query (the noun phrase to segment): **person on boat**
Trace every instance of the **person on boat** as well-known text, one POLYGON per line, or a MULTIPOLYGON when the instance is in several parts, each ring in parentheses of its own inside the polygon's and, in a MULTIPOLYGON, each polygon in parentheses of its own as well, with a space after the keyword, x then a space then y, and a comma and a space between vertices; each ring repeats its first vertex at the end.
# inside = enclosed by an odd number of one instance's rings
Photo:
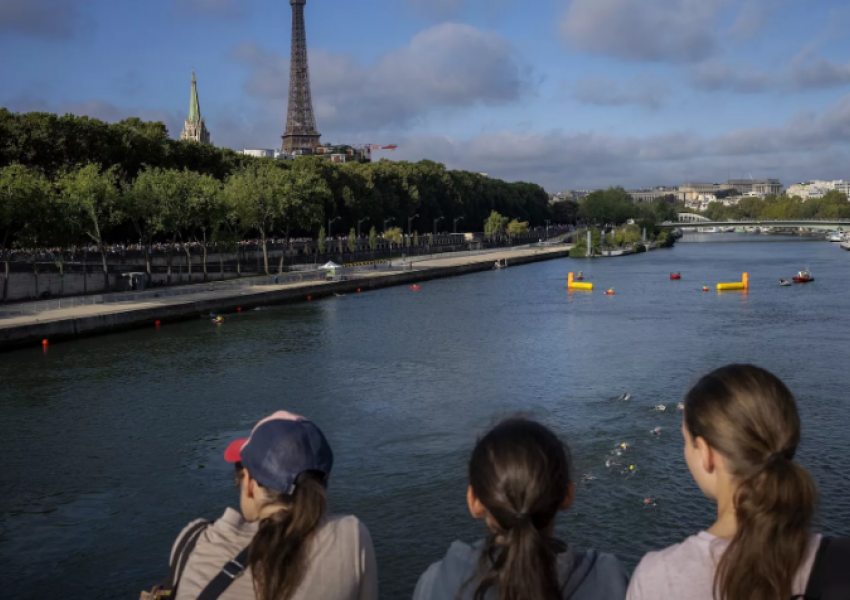
POLYGON ((240 493, 240 511, 229 508, 215 521, 193 521, 179 535, 172 551, 173 562, 189 535, 198 535, 179 579, 175 600, 196 600, 202 595, 227 600, 376 600, 378 596, 377 569, 371 537, 366 527, 355 516, 330 516, 326 514, 326 489, 333 462, 332 450, 321 430, 311 421, 284 411, 278 411, 257 423, 249 438, 233 441, 226 450, 224 459, 234 464, 236 485, 240 493))
POLYGON ((568 510, 574 498, 569 449, 551 430, 536 422, 521 418, 511 418, 497 425, 477 442, 469 463, 469 485, 465 497, 472 518, 484 520, 490 532, 487 538, 471 545, 458 541, 453 542, 444 558, 430 566, 420 578, 414 592, 413 600, 536 600, 540 599, 613 600, 624 598, 629 577, 616 557, 591 550, 581 551, 555 538, 554 529, 558 512, 568 510))
POLYGON ((800 440, 800 422, 794 397, 782 381, 764 369, 749 365, 729 365, 705 375, 686 395, 682 429, 687 467, 703 493, 717 504, 717 518, 711 527, 673 546, 644 556, 635 572, 629 587, 628 600, 688 598, 694 600, 765 600, 788 599, 804 593, 821 539, 809 530, 818 491, 808 472, 793 460, 800 440))

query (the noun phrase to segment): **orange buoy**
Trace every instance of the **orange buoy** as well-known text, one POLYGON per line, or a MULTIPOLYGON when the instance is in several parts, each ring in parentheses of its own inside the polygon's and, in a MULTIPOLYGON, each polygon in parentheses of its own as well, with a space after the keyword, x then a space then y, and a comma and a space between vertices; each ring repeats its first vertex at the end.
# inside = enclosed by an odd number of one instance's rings
POLYGON ((312 297, 311 296, 307 296, 307 301, 311 301, 312 299, 312 297))
POLYGON ((703 286, 702 291, 704 292, 708 292, 709 290, 710 289, 706 286, 703 286))
POLYGON ((410 287, 411 290, 417 291, 421 289, 421 287, 417 285, 415 285, 410 287))
POLYGON ((156 328, 161 326, 161 323, 158 319, 155 323, 156 328))
POLYGON ((241 307, 238 307, 237 310, 237 312, 242 312, 242 311, 241 307))
POLYGON ((614 290, 612 289, 610 289, 605 292, 605 295, 615 295, 614 290))
POLYGON ((42 342, 42 346, 46 347, 47 346, 49 345, 49 341, 48 339, 44 339, 42 342))
POLYGON ((357 290, 357 293, 360 293, 361 291, 361 290, 359 287, 357 290))

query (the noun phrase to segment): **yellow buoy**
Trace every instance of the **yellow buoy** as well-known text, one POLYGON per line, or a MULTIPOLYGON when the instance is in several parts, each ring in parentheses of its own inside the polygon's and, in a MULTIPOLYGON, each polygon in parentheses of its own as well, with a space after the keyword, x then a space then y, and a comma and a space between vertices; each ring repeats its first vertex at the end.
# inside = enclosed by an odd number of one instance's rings
POLYGON ((743 273, 742 280, 741 282, 718 283, 717 288, 718 291, 748 291, 748 286, 749 278, 748 273, 743 273))
POLYGON ((573 272, 568 273, 567 286, 568 289, 576 290, 593 291, 593 283, 581 282, 575 281, 575 277, 573 272))

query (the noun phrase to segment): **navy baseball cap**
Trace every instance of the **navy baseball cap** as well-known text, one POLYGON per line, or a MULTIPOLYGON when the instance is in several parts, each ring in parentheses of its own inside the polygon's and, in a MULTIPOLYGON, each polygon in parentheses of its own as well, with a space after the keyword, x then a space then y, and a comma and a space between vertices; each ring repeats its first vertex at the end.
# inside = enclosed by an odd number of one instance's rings
POLYGON ((225 460, 232 463, 240 462, 246 467, 253 478, 264 487, 280 492, 290 494, 294 493, 296 477, 306 471, 317 471, 323 474, 327 482, 333 463, 333 453, 324 435, 316 425, 304 418, 285 411, 278 411, 260 421, 254 428, 249 438, 236 440, 229 445, 224 455, 225 460))

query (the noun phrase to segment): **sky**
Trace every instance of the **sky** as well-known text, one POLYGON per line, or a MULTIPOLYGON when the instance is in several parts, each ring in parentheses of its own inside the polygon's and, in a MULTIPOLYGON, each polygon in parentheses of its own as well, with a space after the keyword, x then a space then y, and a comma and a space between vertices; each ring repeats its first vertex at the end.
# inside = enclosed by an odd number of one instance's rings
MULTIPOLYGON (((840 0, 308 0, 305 9, 313 101, 323 142, 397 144, 398 150, 374 153, 398 161, 428 159, 505 179, 533 181, 552 191, 621 185, 628 188, 775 176, 786 185, 812 179, 850 179, 850 3, 840 0)), ((171 136, 178 137, 188 112, 192 69, 196 72, 202 113, 216 145, 234 148, 279 148, 285 126, 290 54, 291 7, 283 0, 0 0, 0 105, 21 112, 34 110, 82 114, 113 122, 131 116, 166 122, 171 136)))

